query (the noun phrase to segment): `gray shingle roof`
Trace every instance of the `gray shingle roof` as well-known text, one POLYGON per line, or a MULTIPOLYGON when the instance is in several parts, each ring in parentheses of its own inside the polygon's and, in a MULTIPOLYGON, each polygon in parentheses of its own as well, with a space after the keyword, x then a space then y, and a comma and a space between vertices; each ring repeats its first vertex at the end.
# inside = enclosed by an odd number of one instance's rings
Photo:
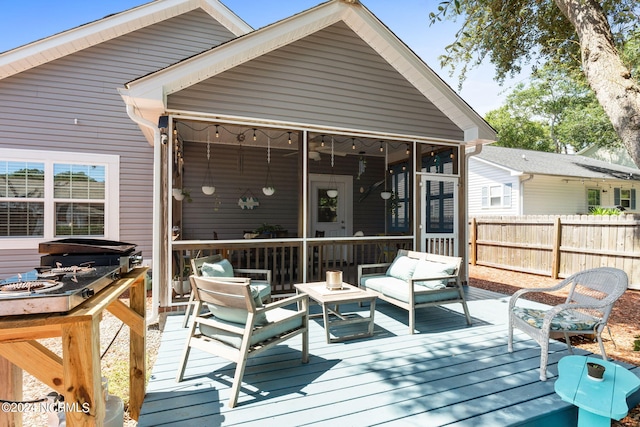
POLYGON ((596 179, 628 179, 640 181, 640 170, 609 163, 587 157, 576 155, 561 154, 529 150, 485 145, 481 153, 475 157, 497 165, 526 174, 536 174, 596 179))

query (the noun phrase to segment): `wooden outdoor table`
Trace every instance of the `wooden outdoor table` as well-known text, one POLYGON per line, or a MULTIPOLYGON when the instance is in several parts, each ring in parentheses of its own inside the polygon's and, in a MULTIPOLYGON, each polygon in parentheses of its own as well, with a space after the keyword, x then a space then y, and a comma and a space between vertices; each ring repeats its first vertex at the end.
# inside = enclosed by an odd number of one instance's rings
POLYGON ((321 305, 327 343, 334 343, 347 340, 373 336, 374 330, 374 319, 376 299, 376 295, 372 292, 343 282, 342 289, 330 291, 326 289, 326 282, 312 282, 310 283, 303 283, 294 285, 298 293, 305 293, 314 301, 321 305), (347 318, 339 309, 340 304, 357 303, 361 303, 367 301, 370 305, 370 310, 369 317, 355 317, 347 318), (330 327, 358 324, 356 323, 367 323, 367 332, 353 333, 339 337, 331 338, 330 327), (331 320, 330 314, 336 315, 337 320, 331 320))
MULTIPOLYGON (((63 396, 67 407, 80 408, 75 411, 66 412, 66 423, 67 427, 80 426, 102 426, 105 415, 105 403, 102 395, 100 348, 100 323, 103 310, 108 310, 130 327, 130 402, 129 409, 132 419, 138 419, 145 392, 146 361, 145 348, 145 313, 146 303, 145 274, 148 267, 139 267, 123 275, 98 293, 67 313, 53 313, 0 317, 0 399, 12 401, 22 401, 22 370, 25 370, 63 396), (62 358, 35 340, 60 337, 62 341, 62 358), (118 299, 127 290, 131 290, 129 307, 118 299), (83 413, 81 408, 89 408, 83 413)), ((22 426, 22 417, 20 413, 0 411, 0 426, 22 426)))

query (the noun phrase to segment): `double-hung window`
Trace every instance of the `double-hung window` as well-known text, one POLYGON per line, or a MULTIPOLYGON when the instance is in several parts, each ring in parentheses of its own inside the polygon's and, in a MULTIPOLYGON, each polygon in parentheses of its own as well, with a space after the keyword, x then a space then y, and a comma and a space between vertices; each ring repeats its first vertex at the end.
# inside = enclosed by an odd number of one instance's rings
POLYGON ((636 193, 635 189, 614 188, 614 204, 623 208, 627 210, 636 210, 636 193))
POLYGON ((0 241, 12 248, 36 248, 41 241, 72 236, 117 239, 119 235, 119 193, 118 189, 119 171, 119 156, 55 152, 34 150, 0 149, 0 241))
POLYGON ((511 207, 512 201, 512 184, 482 186, 482 208, 506 208, 511 207))

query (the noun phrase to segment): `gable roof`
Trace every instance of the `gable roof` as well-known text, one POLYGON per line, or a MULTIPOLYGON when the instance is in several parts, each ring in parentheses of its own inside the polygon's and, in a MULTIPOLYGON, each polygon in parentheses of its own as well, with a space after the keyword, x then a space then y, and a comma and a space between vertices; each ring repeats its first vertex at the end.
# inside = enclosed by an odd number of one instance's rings
POLYGON ((343 22, 392 66, 465 133, 464 140, 468 142, 483 142, 496 140, 495 131, 432 70, 367 9, 356 0, 330 0, 315 7, 235 39, 166 68, 128 83, 120 92, 128 106, 136 109, 138 114, 149 122, 157 122, 157 118, 166 111, 166 96, 174 93, 312 34, 338 22, 343 22))
POLYGON ((120 13, 110 15, 106 17, 28 44, 0 54, 0 79, 2 79, 87 48, 148 26, 199 8, 204 10, 232 33, 239 36, 254 30, 218 0, 156 0, 120 13))
POLYGON ((640 173, 635 169, 605 162, 579 155, 561 154, 513 148, 485 145, 480 153, 472 158, 501 168, 510 171, 512 175, 531 174, 593 179, 620 179, 640 181, 640 173))

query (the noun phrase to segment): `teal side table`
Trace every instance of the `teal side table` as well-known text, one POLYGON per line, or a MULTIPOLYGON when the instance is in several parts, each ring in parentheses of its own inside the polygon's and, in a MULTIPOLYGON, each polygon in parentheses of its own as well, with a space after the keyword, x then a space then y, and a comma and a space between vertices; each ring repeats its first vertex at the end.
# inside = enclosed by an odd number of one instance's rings
POLYGON ((640 378, 623 367, 613 363, 596 358, 575 355, 563 357, 558 364, 559 376, 554 385, 555 391, 563 400, 579 407, 578 418, 578 427, 610 427, 612 419, 620 420, 626 416, 629 410, 626 400, 628 396, 640 388, 640 378), (596 381, 587 376, 587 362, 594 362, 602 365, 606 368, 603 381, 596 381))

